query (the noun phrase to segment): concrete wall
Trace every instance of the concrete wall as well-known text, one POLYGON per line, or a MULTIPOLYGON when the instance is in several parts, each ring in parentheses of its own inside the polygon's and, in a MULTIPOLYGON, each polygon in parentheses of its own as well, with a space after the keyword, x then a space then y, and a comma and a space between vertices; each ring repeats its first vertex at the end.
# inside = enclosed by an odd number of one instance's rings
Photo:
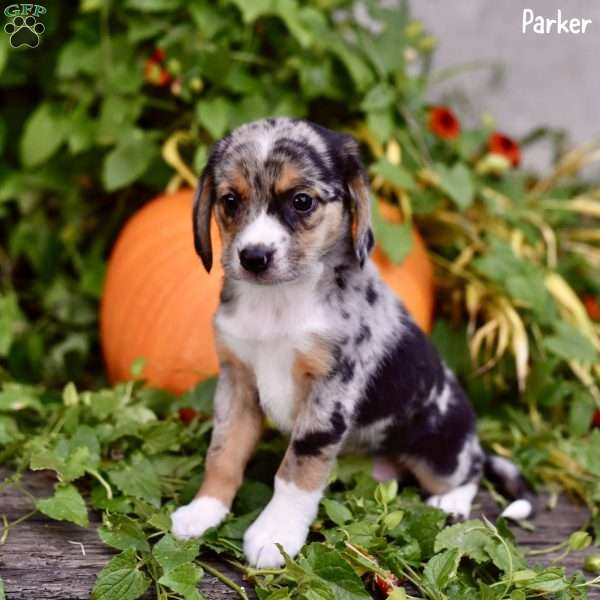
MULTIPOLYGON (((475 62, 495 64, 496 68, 480 68, 468 71, 436 85, 431 91, 431 99, 438 101, 452 98, 461 104, 462 114, 474 120, 486 109, 496 117, 499 129, 513 135, 521 135, 535 126, 543 124, 567 130, 572 143, 581 143, 600 138, 600 0, 412 0, 413 15, 423 20, 426 26, 439 40, 434 71, 455 65, 475 62), (559 7, 564 17, 581 17, 593 20, 586 34, 522 34, 522 16, 524 8, 532 8, 535 14, 555 19, 559 7)), ((540 166, 546 164, 549 154, 544 148, 534 147, 526 156, 526 164, 540 166)))

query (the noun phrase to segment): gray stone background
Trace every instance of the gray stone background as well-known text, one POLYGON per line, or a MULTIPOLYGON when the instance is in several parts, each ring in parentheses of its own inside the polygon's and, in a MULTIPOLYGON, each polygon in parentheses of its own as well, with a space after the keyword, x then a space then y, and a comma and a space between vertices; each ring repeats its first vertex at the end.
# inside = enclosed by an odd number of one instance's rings
MULTIPOLYGON (((600 0, 412 0, 412 11, 439 40, 434 65, 434 72, 455 66, 477 63, 483 66, 466 70, 435 85, 430 92, 431 99, 437 101, 452 99, 458 104, 463 118, 474 123, 483 111, 488 111, 496 118, 498 129, 519 137, 540 124, 567 130, 571 146, 600 139, 600 0), (592 18, 586 34, 522 34, 522 13, 524 8, 532 8, 535 14, 555 18, 559 7, 564 17, 592 18)), ((549 145, 537 144, 526 151, 524 165, 536 168, 546 166, 550 158, 549 145)))

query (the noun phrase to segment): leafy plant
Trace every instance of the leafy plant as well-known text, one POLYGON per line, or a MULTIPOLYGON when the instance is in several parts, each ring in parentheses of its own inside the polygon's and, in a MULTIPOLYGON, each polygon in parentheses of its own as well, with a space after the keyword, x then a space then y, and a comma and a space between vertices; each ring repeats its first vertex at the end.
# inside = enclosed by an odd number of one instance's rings
MULTIPOLYGON (((44 17, 47 30, 38 51, 14 51, 0 35, 0 155, 0 460, 16 470, 2 485, 21 486, 25 470, 51 469, 58 480, 52 497, 36 500, 36 510, 86 526, 88 506, 102 513, 101 539, 122 552, 101 571, 94 598, 136 598, 153 582, 158 597, 197 598, 196 584, 208 566, 197 555, 209 549, 240 562, 242 532, 269 495, 268 481, 250 477, 236 502, 235 517, 194 544, 178 544, 168 533, 170 507, 189 499, 200 476, 209 432, 209 383, 176 402, 166 394, 129 384, 106 390, 97 343, 97 308, 107 256, 124 219, 157 192, 194 184, 212 142, 242 122, 273 115, 303 116, 332 128, 351 132, 360 140, 376 194, 401 209, 405 223, 389 223, 374 210, 375 233, 390 259, 402 261, 410 247, 410 225, 416 224, 428 243, 438 274, 438 307, 433 339, 464 382, 481 416, 481 438, 493 451, 517 461, 532 485, 544 484, 554 495, 563 489, 586 502, 592 513, 589 531, 599 535, 600 453, 599 406, 600 188, 577 177, 579 170, 600 158, 597 147, 573 150, 560 158, 550 174, 540 177, 517 170, 522 146, 540 136, 540 131, 519 143, 498 132, 489 118, 468 129, 450 108, 428 104, 434 40, 411 15, 406 2, 393 10, 368 0, 362 13, 348 0, 125 0, 83 0, 77 5, 56 2, 44 17), (176 410, 194 406, 201 417, 187 411, 183 425, 176 410)), ((446 529, 442 513, 423 506, 414 493, 378 486, 350 463, 341 463, 309 545, 281 571, 266 573, 239 566, 257 587, 260 598, 307 597, 363 598, 372 584, 397 600, 418 592, 423 598, 523 598, 555 593, 564 598, 584 597, 589 583, 556 569, 530 569, 503 523, 472 522, 446 529)), ((264 444, 257 461, 276 460, 279 441, 264 444)))

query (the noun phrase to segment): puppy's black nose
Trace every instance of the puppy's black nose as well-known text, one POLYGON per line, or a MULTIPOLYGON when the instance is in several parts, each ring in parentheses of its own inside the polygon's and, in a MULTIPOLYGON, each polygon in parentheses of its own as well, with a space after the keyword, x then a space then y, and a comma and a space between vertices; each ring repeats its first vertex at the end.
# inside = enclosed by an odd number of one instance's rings
POLYGON ((240 261, 245 270, 254 273, 260 273, 265 271, 269 266, 274 253, 274 251, 261 244, 249 246, 239 252, 240 261))

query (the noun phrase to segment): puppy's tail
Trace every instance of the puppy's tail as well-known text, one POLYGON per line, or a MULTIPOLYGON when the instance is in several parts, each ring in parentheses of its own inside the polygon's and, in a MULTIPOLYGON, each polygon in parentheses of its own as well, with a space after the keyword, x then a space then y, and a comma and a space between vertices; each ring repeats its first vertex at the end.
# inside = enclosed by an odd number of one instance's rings
POLYGON ((516 465, 504 458, 496 455, 485 454, 485 466, 484 470, 487 477, 498 484, 502 491, 508 495, 513 501, 502 511, 501 516, 513 520, 523 520, 532 516, 535 512, 535 499, 522 475, 516 465))

